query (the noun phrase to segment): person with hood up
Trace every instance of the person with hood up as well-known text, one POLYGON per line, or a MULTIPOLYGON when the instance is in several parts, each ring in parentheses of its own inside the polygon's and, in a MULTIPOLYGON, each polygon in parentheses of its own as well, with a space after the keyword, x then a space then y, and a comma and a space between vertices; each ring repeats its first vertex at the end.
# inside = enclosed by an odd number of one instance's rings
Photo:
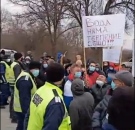
POLYGON ((73 94, 73 99, 70 104, 69 109, 69 113, 71 120, 71 126, 72 130, 92 130, 92 116, 93 112, 94 100, 93 96, 89 93, 88 92, 84 92, 84 84, 82 80, 78 78, 73 81, 71 86, 71 90, 73 94))

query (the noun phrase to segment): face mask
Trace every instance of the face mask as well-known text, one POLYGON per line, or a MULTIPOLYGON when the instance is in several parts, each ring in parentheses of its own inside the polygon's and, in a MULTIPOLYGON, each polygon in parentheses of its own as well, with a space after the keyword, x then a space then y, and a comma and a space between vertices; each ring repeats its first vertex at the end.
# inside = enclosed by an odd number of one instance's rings
POLYGON ((104 84, 104 82, 99 80, 96 80, 96 84, 97 84, 102 87, 104 84))
POLYGON ((90 66, 89 69, 91 71, 95 71, 96 68, 92 66, 90 66))
POLYGON ((5 60, 8 62, 9 62, 12 60, 10 59, 5 60))
POLYGON ((48 67, 48 64, 43 64, 43 67, 46 68, 48 67))
POLYGON ((80 78, 82 74, 81 72, 76 72, 75 75, 76 78, 80 78))
POLYGON ((113 70, 113 67, 108 68, 111 70, 113 70))
POLYGON ((112 81, 111 84, 111 88, 114 90, 117 88, 115 83, 112 81))
POLYGON ((37 77, 39 74, 39 70, 33 70, 32 73, 34 76, 35 77, 37 77))
POLYGON ((99 71, 99 68, 96 68, 96 71, 99 71))
POLYGON ((30 64, 30 61, 26 61, 27 64, 30 64))

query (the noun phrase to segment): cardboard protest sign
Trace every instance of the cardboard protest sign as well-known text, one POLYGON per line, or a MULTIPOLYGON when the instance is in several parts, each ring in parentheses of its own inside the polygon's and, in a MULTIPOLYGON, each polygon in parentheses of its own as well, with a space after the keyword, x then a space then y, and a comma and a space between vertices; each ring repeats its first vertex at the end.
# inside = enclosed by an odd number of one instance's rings
POLYGON ((83 29, 84 46, 85 48, 90 47, 107 47, 118 46, 122 46, 123 44, 124 35, 125 23, 125 14, 116 14, 112 15, 108 15, 92 16, 84 16, 82 17, 83 29))
POLYGON ((119 49, 103 49, 103 61, 106 61, 116 63, 120 63, 120 61, 121 49, 117 48, 119 49))

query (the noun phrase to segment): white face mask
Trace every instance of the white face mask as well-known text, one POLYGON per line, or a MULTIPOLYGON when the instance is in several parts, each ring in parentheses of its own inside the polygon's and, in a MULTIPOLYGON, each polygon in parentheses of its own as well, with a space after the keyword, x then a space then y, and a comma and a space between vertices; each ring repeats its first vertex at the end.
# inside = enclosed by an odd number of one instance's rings
POLYGON ((26 61, 27 64, 30 64, 30 61, 26 61))
POLYGON ((96 80, 96 84, 97 84, 102 87, 104 84, 104 82, 99 80, 96 80))

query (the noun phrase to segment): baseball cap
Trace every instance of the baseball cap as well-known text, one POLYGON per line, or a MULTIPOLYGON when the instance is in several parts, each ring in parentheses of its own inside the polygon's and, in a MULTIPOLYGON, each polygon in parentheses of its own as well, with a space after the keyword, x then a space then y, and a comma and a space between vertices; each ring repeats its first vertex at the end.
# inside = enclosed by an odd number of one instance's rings
POLYGON ((130 71, 124 70, 120 70, 122 71, 119 71, 115 74, 111 74, 107 75, 111 78, 113 79, 111 80, 116 80, 116 79, 121 81, 127 86, 132 86, 133 84, 134 79, 132 73, 128 72, 130 71))

